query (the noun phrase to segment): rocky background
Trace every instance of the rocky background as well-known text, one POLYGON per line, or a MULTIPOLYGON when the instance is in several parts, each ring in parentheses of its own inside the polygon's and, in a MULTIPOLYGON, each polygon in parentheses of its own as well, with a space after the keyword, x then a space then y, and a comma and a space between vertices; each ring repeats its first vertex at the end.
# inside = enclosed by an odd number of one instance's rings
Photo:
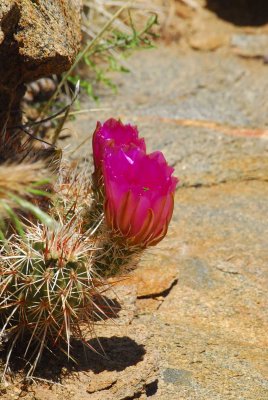
MULTIPOLYGON (((268 13, 265 4, 259 11, 260 20, 249 19, 246 8, 240 8, 240 21, 235 10, 227 17, 220 8, 220 2, 191 1, 176 2, 169 23, 175 30, 153 50, 137 53, 129 62, 133 73, 127 77, 114 75, 120 94, 102 93, 100 110, 82 114, 67 128, 73 133, 69 144, 62 142, 67 154, 74 159, 89 157, 91 136, 97 119, 102 121, 111 116, 135 123, 139 126, 140 134, 145 137, 150 151, 158 149, 162 150, 180 178, 181 184, 176 193, 174 218, 167 237, 161 244, 147 253, 137 271, 130 277, 117 284, 107 296, 118 308, 116 315, 99 324, 95 329, 99 339, 90 339, 89 343, 95 349, 84 354, 83 349, 77 344, 78 365, 65 363, 48 357, 39 368, 35 383, 29 389, 22 385, 2 387, 2 399, 49 400, 129 400, 133 399, 182 400, 266 400, 268 396, 268 359, 267 314, 268 254, 267 243, 268 221, 268 138, 266 93, 268 89, 267 45, 268 41, 268 13)), ((92 104, 87 103, 81 108, 92 108, 92 104)))

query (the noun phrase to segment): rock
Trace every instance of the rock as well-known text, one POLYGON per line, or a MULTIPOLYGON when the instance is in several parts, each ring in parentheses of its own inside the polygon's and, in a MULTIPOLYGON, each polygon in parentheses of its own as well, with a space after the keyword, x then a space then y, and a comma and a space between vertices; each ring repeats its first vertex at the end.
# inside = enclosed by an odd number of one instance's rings
POLYGON ((187 32, 187 40, 189 44, 193 49, 203 51, 213 51, 223 46, 228 45, 230 38, 230 34, 233 30, 233 26, 219 19, 215 19, 214 15, 205 8, 201 7, 195 12, 192 19, 191 24, 190 32, 187 32))
POLYGON ((171 259, 167 265, 166 263, 164 269, 163 267, 167 254, 159 255, 156 257, 150 257, 150 261, 146 258, 139 267, 133 272, 129 278, 129 281, 136 284, 137 288, 137 297, 156 296, 161 294, 170 288, 174 282, 177 278, 178 270, 178 264, 171 259))
POLYGON ((184 189, 177 193, 178 208, 176 212, 180 228, 184 232, 183 239, 188 245, 188 250, 181 258, 178 283, 173 289, 152 318, 148 317, 148 323, 154 334, 154 342, 160 353, 162 378, 159 385, 162 396, 158 399, 183 399, 213 399, 246 398, 250 400, 265 399, 268 395, 267 362, 263 361, 268 359, 266 330, 268 322, 267 313, 267 297, 265 293, 267 285, 267 248, 262 233, 267 231, 267 222, 263 217, 268 211, 267 203, 268 187, 262 181, 227 183, 208 188, 184 189))
MULTIPOLYGON (((146 393, 148 386, 157 381, 159 376, 158 371, 158 356, 156 350, 147 346, 148 338, 147 328, 141 324, 126 328, 121 326, 104 326, 98 328, 99 339, 94 339, 89 341, 90 345, 94 346, 95 351, 87 350, 87 360, 85 360, 82 348, 79 354, 79 366, 71 370, 66 368, 65 376, 61 375, 61 385, 50 385, 50 387, 39 383, 32 388, 35 398, 39 400, 43 399, 50 400, 54 399, 83 400, 124 400, 128 398, 140 398, 146 393), (101 332, 105 334, 105 336, 101 336, 101 332)), ((50 359, 49 369, 55 368, 50 359)))
POLYGON ((164 300, 164 297, 162 296, 158 296, 160 297, 144 297, 137 299, 137 312, 140 316, 141 315, 145 313, 151 313, 157 310, 160 306, 164 300))
POLYGON ((198 32, 189 39, 189 43, 192 48, 196 50, 205 51, 212 51, 228 43, 228 37, 225 35, 215 31, 211 32, 203 31, 205 32, 198 32))
POLYGON ((181 2, 177 2, 173 5, 175 5, 175 9, 176 15, 177 15, 182 18, 186 18, 187 19, 192 17, 193 13, 192 9, 188 6, 185 4, 179 3, 181 2))
MULTIPOLYGON (((130 324, 132 321, 136 312, 137 287, 134 283, 130 282, 128 278, 126 279, 119 279, 117 283, 115 278, 112 282, 111 288, 103 293, 104 299, 105 299, 102 303, 102 307, 100 307, 104 312, 108 316, 104 319, 114 319, 116 324, 125 325, 130 324)), ((100 312, 100 319, 103 319, 103 317, 100 312)))
POLYGON ((20 102, 25 90, 24 83, 52 74, 59 74, 69 69, 74 61, 79 48, 80 38, 80 0, 57 0, 53 1, 39 0, 35 1, 25 0, 2 0, 0 6, 0 127, 16 125, 20 120, 20 102))
POLYGON ((243 33, 239 34, 235 34, 231 36, 231 44, 235 53, 241 56, 246 57, 259 57, 263 58, 264 56, 268 54, 268 34, 250 34, 243 33))
MULTIPOLYGON (((228 54, 224 50, 209 53, 193 52, 187 53, 181 52, 176 48, 159 48, 132 58, 132 65, 135 70, 135 79, 123 82, 118 97, 111 99, 110 94, 104 97, 105 105, 113 104, 115 115, 138 125, 141 136, 145 135, 148 151, 162 150, 175 169, 182 182, 175 196, 175 206, 172 227, 166 239, 147 254, 141 266, 127 282, 137 283, 138 296, 148 296, 137 299, 136 317, 128 327, 137 333, 145 326, 149 335, 145 349, 157 349, 160 374, 157 391, 154 398, 158 400, 229 400, 234 399, 263 400, 268 398, 267 359, 267 239, 265 234, 268 230, 267 217, 268 212, 267 197, 268 143, 267 136, 260 131, 267 126, 264 93, 268 90, 267 75, 267 66, 228 54), (171 286, 171 290, 162 297, 160 291, 171 286), (178 283, 172 285, 174 276, 178 283)), ((89 127, 93 131, 94 127, 88 116, 75 123, 83 141, 88 135, 89 127)), ((98 113, 97 118, 102 121, 111 115, 110 111, 98 113)), ((108 389, 104 389, 103 398, 113 395, 114 384, 108 389)))

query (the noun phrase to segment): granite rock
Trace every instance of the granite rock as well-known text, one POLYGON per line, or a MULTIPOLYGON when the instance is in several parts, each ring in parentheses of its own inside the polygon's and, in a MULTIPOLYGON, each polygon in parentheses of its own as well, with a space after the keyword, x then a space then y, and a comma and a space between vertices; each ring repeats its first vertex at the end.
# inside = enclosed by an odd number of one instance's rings
POLYGON ((32 1, 28 0, 2 0, 0 6, 0 126, 4 127, 7 123, 12 126, 17 124, 20 120, 20 102, 25 90, 24 83, 52 74, 59 74, 67 70, 72 65, 79 50, 80 36, 80 0, 51 0, 47 1, 43 0, 32 1))

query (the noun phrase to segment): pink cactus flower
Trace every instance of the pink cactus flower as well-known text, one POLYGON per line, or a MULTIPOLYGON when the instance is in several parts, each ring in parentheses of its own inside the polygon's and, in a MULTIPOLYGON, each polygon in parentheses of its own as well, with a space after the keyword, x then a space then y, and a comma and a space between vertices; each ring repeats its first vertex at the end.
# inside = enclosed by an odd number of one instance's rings
POLYGON ((145 151, 146 151, 144 139, 140 139, 138 136, 138 132, 137 127, 129 124, 124 125, 121 121, 116 119, 110 118, 103 124, 98 122, 94 133, 92 142, 93 146, 93 156, 94 160, 95 172, 100 170, 102 165, 104 154, 107 148, 112 147, 119 147, 123 149, 127 149, 133 147, 137 147, 145 151))
POLYGON ((168 226, 173 212, 174 202, 174 194, 178 179, 172 176, 174 169, 168 165, 162 153, 158 151, 148 155, 140 148, 132 148, 125 150, 122 148, 111 148, 105 152, 103 166, 104 184, 106 201, 105 202, 105 215, 108 226, 125 238, 130 245, 137 245, 143 247, 151 246, 156 244, 163 239, 167 232, 168 226))

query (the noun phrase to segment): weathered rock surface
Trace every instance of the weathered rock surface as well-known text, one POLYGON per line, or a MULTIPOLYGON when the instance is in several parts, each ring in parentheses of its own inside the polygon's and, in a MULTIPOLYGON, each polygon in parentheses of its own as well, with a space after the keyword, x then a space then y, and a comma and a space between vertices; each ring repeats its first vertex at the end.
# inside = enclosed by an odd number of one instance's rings
MULTIPOLYGON (((129 281, 137 284, 138 294, 136 316, 130 326, 137 333, 146 327, 150 334, 146 349, 157 348, 159 373, 158 384, 150 398, 161 400, 266 400, 268 396, 267 310, 268 260, 267 243, 268 149, 268 132, 263 93, 267 85, 267 66, 255 61, 238 58, 223 51, 208 53, 181 52, 176 47, 168 49, 163 47, 132 58, 132 66, 134 71, 133 80, 125 83, 119 77, 120 91, 118 98, 105 97, 103 106, 111 107, 111 111, 97 113, 96 118, 103 120, 112 115, 138 124, 141 135, 145 136, 149 150, 162 149, 182 180, 176 195, 174 218, 168 237, 145 258, 143 265, 129 281)), ((95 122, 84 116, 76 126, 81 142, 93 132, 95 122)))
POLYGON ((257 34, 247 34, 237 34, 233 35, 231 39, 231 43, 236 53, 242 56, 247 57, 251 57, 262 58, 268 55, 268 33, 256 35, 257 34))
MULTIPOLYGON (((268 282, 267 220, 268 210, 268 134, 265 92, 267 92, 267 66, 255 60, 241 60, 223 49, 210 53, 182 51, 177 46, 169 49, 161 47, 150 52, 139 53, 130 60, 134 73, 128 80, 119 76, 120 93, 114 98, 110 93, 102 98, 102 108, 111 107, 108 112, 101 111, 79 118, 73 128, 77 134, 73 139, 73 148, 87 139, 89 143, 97 119, 104 120, 112 115, 138 124, 141 135, 146 137, 149 151, 160 149, 174 166, 182 184, 176 193, 173 223, 166 239, 146 255, 141 268, 126 283, 125 287, 115 287, 111 299, 124 301, 117 318, 97 327, 97 333, 108 357, 88 351, 88 363, 83 361, 82 350, 78 348, 79 368, 51 364, 47 365, 50 375, 43 371, 42 378, 55 379, 58 375, 61 385, 37 382, 25 395, 25 400, 116 400, 144 399, 169 400, 268 400, 267 286, 268 282), (53 375, 54 367, 59 373, 53 375)), ((7 388, 3 398, 9 400, 13 389, 7 388)), ((84 155, 89 159, 89 145, 84 147, 84 155)), ((96 339, 89 341, 99 351, 96 339)), ((14 392, 13 399, 20 396, 14 392)))
POLYGON ((14 119, 19 119, 19 104, 24 91, 24 83, 51 74, 60 74, 71 66, 79 49, 80 35, 80 0, 39 0, 35 1, 25 0, 2 0, 0 6, 0 130, 10 117, 10 124, 14 123, 14 119))
MULTIPOLYGON (((154 252, 145 255, 139 266, 129 277, 128 282, 134 283, 137 288, 137 297, 154 297, 162 295, 166 290, 170 289, 172 285, 177 278, 177 267, 176 260, 172 261, 163 270, 163 265, 169 253, 169 251, 162 246, 158 248, 159 251, 156 258, 154 252)), ((172 251, 170 243, 169 244, 169 249, 172 251)))

